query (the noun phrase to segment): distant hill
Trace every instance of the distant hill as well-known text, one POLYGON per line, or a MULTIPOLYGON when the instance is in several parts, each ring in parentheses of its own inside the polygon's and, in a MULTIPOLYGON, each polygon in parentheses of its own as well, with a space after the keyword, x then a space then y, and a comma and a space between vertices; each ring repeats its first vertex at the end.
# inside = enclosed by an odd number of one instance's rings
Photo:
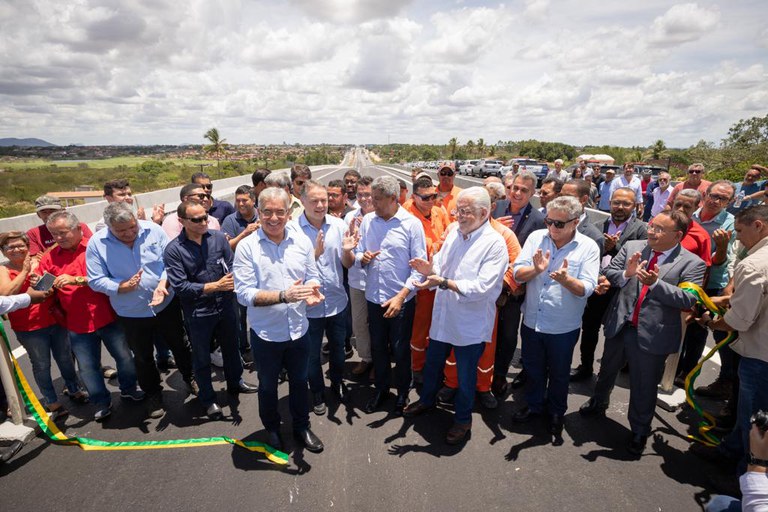
POLYGON ((44 140, 35 138, 26 138, 22 139, 16 138, 0 138, 0 147, 18 146, 33 147, 47 147, 54 146, 56 145, 44 140))

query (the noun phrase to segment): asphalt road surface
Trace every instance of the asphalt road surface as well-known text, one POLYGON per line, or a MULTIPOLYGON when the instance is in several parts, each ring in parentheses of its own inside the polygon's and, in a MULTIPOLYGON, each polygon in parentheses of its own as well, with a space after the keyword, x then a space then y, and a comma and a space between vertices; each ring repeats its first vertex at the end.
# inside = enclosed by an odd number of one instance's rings
MULTIPOLYGON (((0 502, 5 512, 36 510, 78 511, 171 510, 331 510, 378 511, 422 510, 631 511, 677 511, 700 510, 699 502, 707 498, 707 477, 719 469, 684 453, 697 418, 688 407, 671 414, 659 408, 653 424, 654 435, 640 460, 631 459, 624 448, 630 434, 627 425, 628 376, 620 375, 606 419, 581 418, 576 409, 589 397, 595 380, 571 385, 562 446, 554 446, 544 422, 515 425, 509 417, 522 403, 522 391, 517 390, 493 411, 475 409, 471 438, 464 446, 448 447, 442 440, 452 420, 452 412, 443 408, 413 419, 396 418, 385 411, 367 415, 361 409, 374 392, 370 384, 349 379, 356 355, 347 362, 347 381, 352 391, 351 403, 342 407, 329 397, 329 413, 321 418, 311 414, 312 427, 325 444, 325 452, 316 455, 296 448, 291 438, 286 383, 280 386, 280 407, 284 422, 283 434, 292 459, 287 467, 272 464, 259 454, 231 446, 131 451, 83 451, 76 447, 53 445, 38 435, 9 463, 0 468, 0 502)), ((94 406, 67 404, 71 413, 62 426, 66 434, 110 441, 170 440, 224 435, 240 439, 267 441, 258 416, 256 394, 234 399, 226 394, 223 373, 215 368, 214 387, 225 414, 223 421, 209 421, 195 398, 186 395, 181 377, 175 370, 164 374, 167 414, 159 420, 146 420, 143 405, 121 402, 115 381, 109 382, 115 408, 112 417, 102 425, 93 421, 94 406)), ((392 166, 374 166, 359 152, 344 163, 372 176, 388 174, 409 180, 409 173, 392 166)), ((342 167, 317 167, 313 175, 324 182, 342 176, 342 167)), ((708 363, 699 382, 706 383, 714 379, 716 367, 708 363)), ((20 360, 28 379, 33 380, 27 355, 20 360)), ((456 183, 464 187, 481 180, 461 177, 456 183)), ((256 374, 249 369, 243 377, 250 382, 257 382, 256 374)), ((57 389, 63 385, 57 374, 57 389)))

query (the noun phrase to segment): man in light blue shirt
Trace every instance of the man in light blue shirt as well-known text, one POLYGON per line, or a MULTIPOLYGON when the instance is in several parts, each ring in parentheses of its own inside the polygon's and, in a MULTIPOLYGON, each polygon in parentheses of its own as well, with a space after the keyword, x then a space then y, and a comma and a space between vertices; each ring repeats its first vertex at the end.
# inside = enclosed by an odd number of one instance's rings
POLYGON ((294 438, 310 451, 319 452, 324 449, 323 444, 310 429, 308 410, 308 377, 309 343, 306 309, 320 303, 324 298, 320 291, 320 278, 315 260, 315 251, 311 242, 295 228, 286 228, 290 216, 291 198, 282 188, 269 187, 259 195, 259 215, 262 225, 261 229, 238 244, 233 265, 235 289, 239 303, 248 307, 248 319, 251 326, 252 351, 259 371, 259 415, 268 433, 270 445, 282 451, 283 443, 280 434, 280 418, 277 393, 278 376, 283 367, 287 370, 289 382, 289 407, 292 416, 294 438))
POLYGON ((343 285, 343 263, 348 267, 354 264, 354 255, 352 251, 356 243, 355 237, 348 238, 347 227, 343 220, 328 214, 328 195, 326 187, 316 181, 310 180, 304 183, 301 194, 301 199, 304 211, 296 221, 292 221, 289 227, 296 229, 307 237, 314 248, 314 255, 320 279, 320 292, 326 299, 315 306, 308 307, 306 312, 309 323, 309 367, 308 374, 310 391, 312 392, 314 413, 322 416, 326 411, 321 353, 323 335, 327 336, 329 348, 329 374, 332 392, 341 403, 347 402, 348 390, 343 381, 343 373, 345 356, 346 320, 345 309, 348 303, 348 298, 343 285), (348 250, 344 250, 344 242, 349 244, 348 250))
POLYGON ((421 282, 421 275, 408 264, 414 258, 426 259, 426 239, 422 223, 397 203, 400 190, 398 181, 389 175, 375 178, 371 186, 374 211, 364 217, 359 230, 360 240, 355 253, 355 264, 366 268, 366 294, 375 376, 376 395, 365 405, 365 411, 372 414, 388 399, 392 373, 390 351, 395 360, 395 382, 398 392, 394 413, 401 414, 408 401, 408 395, 411 379, 410 339, 415 309, 414 294, 415 282, 421 282))
POLYGON ((193 379, 190 347, 185 339, 180 304, 167 284, 167 276, 163 257, 163 253, 169 240, 163 230, 155 222, 138 220, 130 207, 124 202, 112 202, 104 209, 104 218, 107 228, 96 232, 89 241, 86 252, 86 264, 90 288, 108 296, 126 335, 127 342, 133 353, 139 385, 151 398, 158 398, 149 414, 161 415, 159 398, 162 391, 161 380, 155 361, 153 341, 155 333, 159 333, 170 348, 180 372, 193 391, 197 389, 193 379))
POLYGON ((588 298, 596 288, 600 265, 600 251, 595 241, 578 232, 577 226, 584 209, 577 198, 564 196, 549 202, 546 221, 547 229, 536 231, 529 236, 514 266, 514 277, 517 282, 527 283, 526 297, 523 306, 523 325, 521 329, 523 363, 529 374, 529 387, 526 393, 527 405, 514 413, 513 420, 526 423, 531 417, 549 413, 550 431, 555 437, 555 443, 562 443, 563 418, 567 408, 568 385, 573 351, 579 336, 582 316, 588 298))
POLYGON ((497 313, 496 300, 501 293, 504 274, 509 266, 509 257, 506 242, 488 221, 491 209, 491 199, 482 187, 471 187, 460 192, 457 197, 457 210, 458 228, 450 231, 442 247, 431 262, 421 259, 412 260, 411 265, 427 278, 417 286, 421 289, 437 287, 429 335, 430 341, 423 371, 424 383, 419 400, 405 409, 404 416, 415 416, 433 407, 443 379, 443 371, 447 358, 452 350, 455 354, 459 387, 456 394, 454 423, 447 433, 446 442, 453 445, 464 441, 470 432, 477 379, 477 366, 486 344, 491 342, 497 313))

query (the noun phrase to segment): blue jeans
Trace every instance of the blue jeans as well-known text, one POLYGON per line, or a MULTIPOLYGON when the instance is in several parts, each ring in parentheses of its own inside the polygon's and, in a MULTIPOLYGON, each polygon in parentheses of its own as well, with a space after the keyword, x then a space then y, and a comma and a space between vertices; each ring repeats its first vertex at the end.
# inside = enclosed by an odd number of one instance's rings
POLYGON ((308 370, 309 348, 309 338, 307 334, 295 340, 290 340, 282 342, 271 342, 262 339, 251 329, 252 352, 255 360, 259 367, 259 388, 258 392, 259 406, 259 416, 265 428, 269 431, 279 431, 281 422, 278 406, 278 400, 277 391, 279 374, 283 367, 287 370, 289 385, 289 408, 293 422, 293 431, 298 432, 309 429, 308 370))
POLYGON ((80 367, 80 374, 89 393, 92 402, 100 406, 108 406, 111 401, 111 396, 104 383, 104 379, 101 370, 101 343, 102 341, 114 359, 118 370, 118 380, 121 391, 126 392, 133 391, 137 386, 137 376, 132 354, 129 348, 123 331, 116 321, 92 332, 80 334, 69 331, 69 335, 71 346, 80 367))
POLYGON ((425 365, 423 369, 423 385, 419 400, 425 405, 430 406, 434 405, 436 396, 443 380, 443 373, 445 362, 453 348, 456 361, 459 387, 455 396, 454 406, 455 410, 454 422, 462 424, 471 423, 477 380, 477 366, 485 347, 485 343, 480 343, 464 346, 457 346, 437 340, 430 339, 426 355, 425 365))
POLYGON ((342 382, 345 357, 346 311, 326 318, 309 318, 309 327, 308 331, 309 341, 309 358, 308 377, 310 390, 314 393, 324 392, 324 381, 322 369, 321 352, 322 343, 324 332, 327 337, 330 351, 329 358, 329 374, 331 383, 337 383, 342 382))
POLYGON ((67 331, 63 328, 55 324, 50 326, 32 331, 15 331, 17 338, 29 355, 32 365, 34 379, 47 404, 57 403, 58 399, 51 376, 51 356, 52 354, 69 391, 73 395, 80 390, 67 331))
POLYGON ((708 503, 704 507, 704 512, 741 512, 742 510, 741 502, 738 498, 722 495, 714 495, 708 503))
POLYGON ((537 332, 523 324, 521 329, 523 365, 528 373, 529 385, 525 395, 527 403, 531 411, 537 413, 543 413, 546 405, 550 414, 563 416, 567 409, 567 401, 571 363, 575 346, 579 336, 580 329, 561 334, 549 334, 537 332))
POLYGON ((237 329, 235 307, 223 307, 218 315, 187 318, 188 332, 192 349, 193 371, 200 390, 198 397, 200 403, 206 407, 210 406, 215 399, 211 376, 210 346, 214 338, 218 340, 220 344, 224 366, 224 372, 228 387, 237 387, 242 377, 243 370, 242 361, 237 343, 236 330, 237 329))
POLYGON ((721 448, 727 453, 739 458, 738 472, 739 476, 746 471, 747 463, 747 455, 749 451, 749 433, 751 426, 750 419, 753 414, 759 410, 768 411, 768 362, 753 358, 741 357, 738 373, 739 379, 739 391, 737 408, 736 412, 737 416, 734 430, 727 436, 721 444, 721 448))
POLYGON ((393 318, 384 318, 385 309, 382 305, 367 301, 368 311, 369 327, 375 376, 375 389, 380 392, 388 392, 390 387, 392 376, 390 352, 395 359, 395 385, 400 395, 408 392, 411 381, 411 364, 410 341, 415 310, 415 300, 413 299, 404 303, 398 315, 393 318))

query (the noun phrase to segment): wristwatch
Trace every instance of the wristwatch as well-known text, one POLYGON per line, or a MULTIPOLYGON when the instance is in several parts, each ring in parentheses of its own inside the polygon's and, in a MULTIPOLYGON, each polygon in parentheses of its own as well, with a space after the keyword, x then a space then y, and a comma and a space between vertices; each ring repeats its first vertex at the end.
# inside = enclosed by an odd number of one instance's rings
POLYGON ((442 278, 442 280, 438 286, 439 288, 443 290, 447 290, 448 288, 448 279, 446 278, 442 278))
POLYGON ((280 291, 279 294, 279 302, 281 303, 285 303, 289 302, 287 300, 285 291, 280 291))
POLYGON ((87 281, 85 277, 81 276, 77 276, 74 280, 75 281, 75 285, 79 286, 83 286, 87 284, 87 281))
POLYGON ((757 458, 750 452, 747 460, 748 464, 753 465, 760 466, 768 468, 768 460, 763 459, 759 459, 757 458))

